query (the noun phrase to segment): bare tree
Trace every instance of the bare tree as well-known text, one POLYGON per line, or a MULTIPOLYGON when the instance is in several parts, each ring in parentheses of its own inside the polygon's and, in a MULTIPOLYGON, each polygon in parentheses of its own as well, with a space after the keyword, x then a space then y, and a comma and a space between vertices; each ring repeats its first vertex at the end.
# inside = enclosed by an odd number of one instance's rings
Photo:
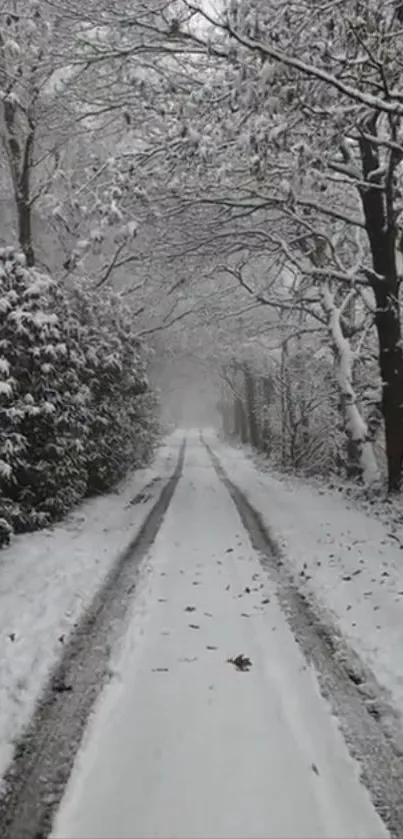
POLYGON ((320 251, 322 257, 308 269, 314 285, 333 282, 351 289, 357 286, 368 287, 376 301, 374 316, 378 339, 389 485, 391 492, 400 488, 403 454, 403 360, 400 307, 401 180, 403 147, 401 138, 403 107, 400 85, 403 30, 399 3, 357 2, 284 2, 256 0, 242 3, 231 0, 222 11, 211 13, 203 6, 186 1, 185 5, 194 16, 192 26, 184 27, 183 38, 204 45, 218 62, 215 90, 204 90, 216 115, 215 126, 212 107, 206 123, 210 138, 221 124, 222 131, 216 144, 218 161, 233 153, 225 178, 214 184, 212 176, 199 190, 198 197, 227 211, 227 218, 265 214, 272 227, 280 223, 278 251, 299 262, 301 254, 320 251), (249 150, 241 164, 241 140, 249 150), (221 98, 216 94, 221 80, 221 98))

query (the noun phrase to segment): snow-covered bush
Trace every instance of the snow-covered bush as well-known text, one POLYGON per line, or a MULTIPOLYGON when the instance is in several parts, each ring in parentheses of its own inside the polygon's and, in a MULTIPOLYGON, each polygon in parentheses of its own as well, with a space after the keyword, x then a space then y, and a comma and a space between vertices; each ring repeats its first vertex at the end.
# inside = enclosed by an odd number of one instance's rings
POLYGON ((64 290, 49 278, 25 267, 24 260, 11 249, 0 250, 0 545, 8 541, 11 534, 44 526, 61 516, 85 495, 106 490, 130 468, 139 464, 150 453, 157 434, 156 409, 147 381, 144 353, 135 337, 129 310, 123 306, 118 296, 104 290, 100 295, 79 288, 64 290))
POLYGON ((102 492, 122 476, 128 468, 138 466, 149 452, 157 432, 154 407, 149 391, 145 363, 140 344, 135 336, 130 309, 123 306, 121 299, 109 291, 94 297, 94 293, 76 287, 72 295, 75 313, 81 332, 81 346, 84 352, 85 362, 82 371, 82 379, 88 390, 89 410, 86 461, 88 488, 89 493, 102 492), (143 432, 147 434, 147 445, 144 446, 143 432))

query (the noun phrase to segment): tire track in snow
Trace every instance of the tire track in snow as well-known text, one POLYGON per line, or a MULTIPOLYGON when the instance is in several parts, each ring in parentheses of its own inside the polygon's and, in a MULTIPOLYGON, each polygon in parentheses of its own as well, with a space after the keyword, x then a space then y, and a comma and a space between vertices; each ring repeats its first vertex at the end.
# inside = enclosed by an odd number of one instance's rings
POLYGON ((222 466, 218 457, 200 434, 201 439, 210 456, 217 474, 228 490, 265 570, 271 575, 278 587, 277 595, 293 632, 307 660, 313 664, 317 673, 322 694, 330 703, 331 708, 337 717, 343 734, 351 752, 360 763, 362 778, 368 789, 375 807, 395 839, 403 838, 403 761, 401 752, 391 738, 390 732, 385 731, 376 713, 376 704, 366 702, 360 687, 361 681, 377 686, 379 696, 383 692, 377 684, 374 676, 362 663, 354 652, 349 649, 334 626, 329 616, 320 614, 319 608, 307 601, 292 582, 285 558, 281 556, 278 547, 265 526, 259 513, 254 509, 241 489, 231 481, 222 466), (344 655, 340 656, 340 646, 344 647, 344 655), (361 673, 360 680, 356 678, 356 672, 361 673))
POLYGON ((14 760, 4 779, 0 801, 0 836, 4 839, 45 839, 50 832, 53 815, 62 797, 87 720, 93 705, 108 677, 108 664, 113 643, 118 637, 129 605, 135 590, 141 563, 156 536, 182 473, 186 443, 183 439, 175 471, 165 484, 156 502, 139 531, 115 564, 93 602, 67 643, 62 657, 51 678, 28 729, 17 744, 14 760))

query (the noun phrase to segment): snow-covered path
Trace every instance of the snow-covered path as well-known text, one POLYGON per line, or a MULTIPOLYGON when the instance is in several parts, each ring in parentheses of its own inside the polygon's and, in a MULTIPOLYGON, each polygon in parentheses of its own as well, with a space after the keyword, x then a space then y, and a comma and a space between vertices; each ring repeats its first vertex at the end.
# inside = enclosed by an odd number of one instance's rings
POLYGON ((274 586, 264 573, 226 488, 218 479, 207 452, 196 435, 189 435, 183 475, 147 561, 129 626, 112 681, 97 704, 54 825, 53 839, 181 837, 195 839, 250 837, 363 837, 376 839, 388 835, 371 802, 336 724, 318 690, 315 674, 306 663, 276 600, 274 586), (251 669, 241 672, 227 660, 241 654, 250 657, 251 669))

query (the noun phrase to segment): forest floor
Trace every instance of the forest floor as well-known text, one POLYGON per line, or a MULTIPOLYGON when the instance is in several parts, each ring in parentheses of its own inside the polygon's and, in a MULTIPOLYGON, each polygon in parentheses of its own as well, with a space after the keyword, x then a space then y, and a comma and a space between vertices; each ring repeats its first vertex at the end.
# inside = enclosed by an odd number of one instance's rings
MULTIPOLYGON (((80 532, 78 510, 76 539, 81 546, 81 572, 74 571, 76 592, 86 592, 79 605, 71 584, 68 611, 53 550, 72 522, 49 536, 47 583, 41 611, 49 607, 42 634, 40 599, 43 586, 22 593, 35 563, 24 571, 20 542, 3 552, 0 586, 20 563, 20 575, 8 582, 17 620, 26 620, 33 650, 38 631, 36 668, 25 665, 24 720, 3 726, 2 737, 7 747, 19 734, 59 652, 60 659, 28 729, 21 734, 0 802, 0 831, 3 839, 53 837, 386 837, 403 835, 402 697, 403 663, 398 658, 403 613, 402 557, 396 534, 336 494, 291 479, 273 478, 247 451, 224 444, 212 431, 177 431, 158 453, 152 470, 129 481, 118 495, 95 502, 105 504, 92 518, 98 539, 92 547, 86 524, 80 532), (107 558, 97 567, 104 533, 107 558), (141 503, 141 486, 149 486, 141 503), (38 642, 47 633, 52 643, 38 642), (107 537, 113 521, 115 536, 107 537)), ((5 641, 17 651, 24 624, 5 622, 5 641)), ((5 680, 9 719, 13 697, 5 680)), ((70 544, 71 564, 80 567, 70 544)), ((23 659, 28 662, 30 647, 27 639, 23 659)))

